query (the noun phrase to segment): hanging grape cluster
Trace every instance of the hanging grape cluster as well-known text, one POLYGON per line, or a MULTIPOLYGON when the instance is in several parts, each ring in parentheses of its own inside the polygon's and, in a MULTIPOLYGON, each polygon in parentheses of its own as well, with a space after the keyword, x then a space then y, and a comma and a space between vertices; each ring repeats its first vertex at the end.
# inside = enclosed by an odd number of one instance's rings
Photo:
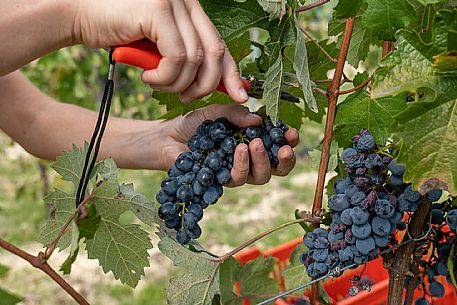
POLYGON ((404 183, 403 178, 405 167, 397 163, 393 157, 391 148, 376 145, 374 138, 367 129, 363 129, 359 134, 353 137, 353 147, 345 149, 341 155, 347 177, 336 181, 333 187, 334 193, 328 200, 328 207, 331 213, 332 221, 328 229, 318 228, 304 235, 304 243, 308 247, 308 251, 302 254, 301 259, 310 277, 318 277, 328 274, 339 275, 338 270, 351 266, 357 266, 365 263, 377 257, 381 251, 397 244, 394 234, 397 230, 406 230, 405 213, 414 212, 423 201, 433 201, 442 196, 440 191, 432 191, 423 197, 408 184, 404 183))
POLYGON ((156 198, 160 205, 158 213, 160 218, 164 220, 166 228, 177 230, 177 240, 182 244, 187 244, 190 240, 199 238, 202 232, 198 223, 203 217, 203 210, 216 203, 223 193, 223 185, 230 182, 230 171, 233 167, 234 153, 238 144, 247 143, 260 137, 268 154, 269 159, 272 166, 278 166, 278 150, 287 143, 284 136, 289 127, 279 119, 275 127, 269 117, 263 116, 263 120, 260 126, 254 126, 241 129, 233 125, 225 118, 220 118, 213 121, 205 121, 197 128, 196 133, 188 142, 188 147, 190 151, 181 153, 168 173, 168 177, 161 182, 161 190, 157 193, 156 198))

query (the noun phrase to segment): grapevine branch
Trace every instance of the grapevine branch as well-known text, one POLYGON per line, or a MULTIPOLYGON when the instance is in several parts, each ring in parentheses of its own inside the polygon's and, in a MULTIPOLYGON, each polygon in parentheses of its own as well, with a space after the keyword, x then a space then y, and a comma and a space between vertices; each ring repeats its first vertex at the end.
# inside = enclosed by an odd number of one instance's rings
POLYGON ((301 32, 318 48, 322 51, 325 56, 331 61, 335 63, 338 61, 332 57, 321 45, 308 34, 305 30, 300 27, 301 32))
POLYGON ((339 91, 339 95, 343 95, 351 93, 356 91, 366 86, 372 79, 371 77, 369 78, 359 85, 355 87, 348 90, 343 91, 339 91))
POLYGON ((44 259, 47 260, 50 258, 54 251, 57 245, 57 244, 61 238, 66 232, 69 226, 74 219, 78 212, 92 197, 92 195, 89 195, 83 200, 78 208, 74 210, 74 211, 67 220, 65 224, 61 229, 58 234, 54 239, 47 247, 44 254, 44 259))
MULTIPOLYGON (((337 101, 340 94, 339 90, 346 60, 353 31, 355 18, 351 17, 346 22, 343 39, 333 79, 328 90, 328 109, 321 156, 315 193, 312 210, 314 215, 318 214, 322 209, 322 204, 325 182, 325 178, 328 168, 330 154, 330 150, 333 134, 333 130, 336 112, 337 101)), ((317 304, 318 298, 318 289, 317 284, 313 284, 311 303, 313 304, 317 304)))
POLYGON ((268 230, 260 234, 249 240, 233 250, 227 253, 220 257, 220 261, 224 261, 238 253, 244 249, 248 247, 264 237, 277 231, 287 227, 295 224, 307 222, 314 223, 320 223, 321 219, 322 218, 314 217, 310 217, 308 218, 304 218, 289 222, 280 225, 274 228, 268 230))
POLYGON ((69 294, 78 304, 83 305, 89 305, 89 303, 67 282, 45 261, 43 252, 41 252, 36 256, 34 256, 1 239, 0 240, 0 247, 18 256, 27 261, 34 267, 41 270, 54 280, 57 284, 69 294))
POLYGON ((295 12, 300 13, 309 10, 327 3, 331 1, 329 0, 321 0, 316 2, 305 6, 299 7, 295 10, 295 12))

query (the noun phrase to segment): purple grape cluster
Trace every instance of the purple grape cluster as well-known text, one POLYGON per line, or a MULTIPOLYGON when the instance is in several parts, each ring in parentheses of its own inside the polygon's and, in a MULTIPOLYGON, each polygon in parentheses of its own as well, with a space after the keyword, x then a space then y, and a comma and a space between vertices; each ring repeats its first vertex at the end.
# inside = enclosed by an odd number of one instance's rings
POLYGON ((156 199, 160 205, 158 212, 160 218, 164 220, 166 228, 177 230, 176 240, 182 244, 188 244, 190 240, 199 238, 202 232, 198 223, 203 217, 203 210, 216 203, 223 193, 223 188, 230 180, 230 171, 233 165, 235 148, 241 143, 247 143, 257 138, 261 138, 267 152, 272 166, 276 166, 278 162, 278 150, 287 143, 284 136, 289 127, 278 119, 276 127, 268 116, 264 116, 261 125, 241 129, 233 125, 225 118, 220 118, 213 121, 205 121, 197 128, 196 133, 188 142, 189 151, 181 153, 168 173, 168 177, 161 182, 161 190, 156 194, 156 199))
MULTIPOLYGON (((310 277, 317 277, 354 264, 358 265, 363 264, 377 257, 380 250, 396 244, 395 238, 393 234, 396 230, 403 230, 407 227, 403 220, 405 212, 413 212, 424 198, 408 184, 403 183, 404 166, 397 164, 391 155, 391 149, 377 146, 373 137, 367 129, 363 129, 359 134, 353 137, 353 147, 345 149, 341 155, 347 177, 336 181, 334 185, 334 194, 328 198, 328 207, 331 212, 332 221, 328 230, 320 228, 304 235, 304 243, 310 249, 300 257, 310 277)), ((442 195, 438 192, 433 191, 427 194, 431 200, 442 195)))

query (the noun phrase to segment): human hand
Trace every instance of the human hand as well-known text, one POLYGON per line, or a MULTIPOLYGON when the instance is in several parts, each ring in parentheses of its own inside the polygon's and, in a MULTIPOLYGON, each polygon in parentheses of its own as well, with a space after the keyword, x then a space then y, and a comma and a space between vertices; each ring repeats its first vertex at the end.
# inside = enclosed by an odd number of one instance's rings
POLYGON ((144 71, 142 77, 143 81, 151 85, 154 90, 179 93, 183 102, 188 102, 206 95, 214 91, 222 78, 230 98, 239 103, 247 101, 248 97, 239 74, 238 69, 223 40, 197 0, 138 0, 132 1, 114 0, 79 0, 74 32, 77 42, 82 43, 91 47, 104 48, 117 45, 122 45, 139 39, 146 38, 156 43, 160 52, 163 57, 157 69, 144 71))
MULTIPOLYGON (((196 128, 205 120, 213 120, 220 117, 225 117, 233 124, 240 127, 247 127, 261 124, 261 119, 258 115, 251 114, 247 108, 239 105, 213 105, 208 107, 197 110, 185 116, 179 117, 169 121, 165 121, 163 128, 166 134, 163 138, 162 150, 160 155, 160 159, 161 168, 165 170, 171 167, 180 153, 188 150, 187 146, 187 142, 195 133, 196 128)), ((278 153, 279 163, 277 167, 272 168, 268 156, 261 139, 255 139, 248 144, 239 144, 235 150, 233 167, 231 171, 231 181, 227 186, 231 187, 240 186, 246 183, 255 184, 264 184, 268 182, 272 175, 285 176, 293 169, 296 159, 292 148, 296 146, 299 140, 297 129, 291 128, 284 134, 288 145, 282 146, 278 153)))

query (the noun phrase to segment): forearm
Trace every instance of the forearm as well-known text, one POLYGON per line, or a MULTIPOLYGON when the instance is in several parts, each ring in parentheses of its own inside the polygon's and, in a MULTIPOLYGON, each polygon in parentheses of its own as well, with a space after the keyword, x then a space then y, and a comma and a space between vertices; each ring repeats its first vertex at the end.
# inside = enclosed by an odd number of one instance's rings
MULTIPOLYGON (((15 72, 0 79, 0 127, 11 137, 32 154, 40 158, 52 160, 66 150, 70 150, 73 144, 82 147, 85 141, 89 142, 97 119, 97 113, 69 104, 59 103, 37 90, 21 73, 15 72)), ((118 166, 125 168, 163 169, 161 162, 163 151, 162 144, 167 136, 165 127, 166 123, 159 121, 145 121, 124 119, 111 117, 107 126, 101 147, 99 159, 110 157, 114 159, 118 166)))
POLYGON ((0 77, 19 68, 37 58, 62 47, 68 46, 74 43, 73 27, 74 25, 73 16, 77 7, 77 1, 57 0, 2 0, 0 6, 0 53, 0 77))

